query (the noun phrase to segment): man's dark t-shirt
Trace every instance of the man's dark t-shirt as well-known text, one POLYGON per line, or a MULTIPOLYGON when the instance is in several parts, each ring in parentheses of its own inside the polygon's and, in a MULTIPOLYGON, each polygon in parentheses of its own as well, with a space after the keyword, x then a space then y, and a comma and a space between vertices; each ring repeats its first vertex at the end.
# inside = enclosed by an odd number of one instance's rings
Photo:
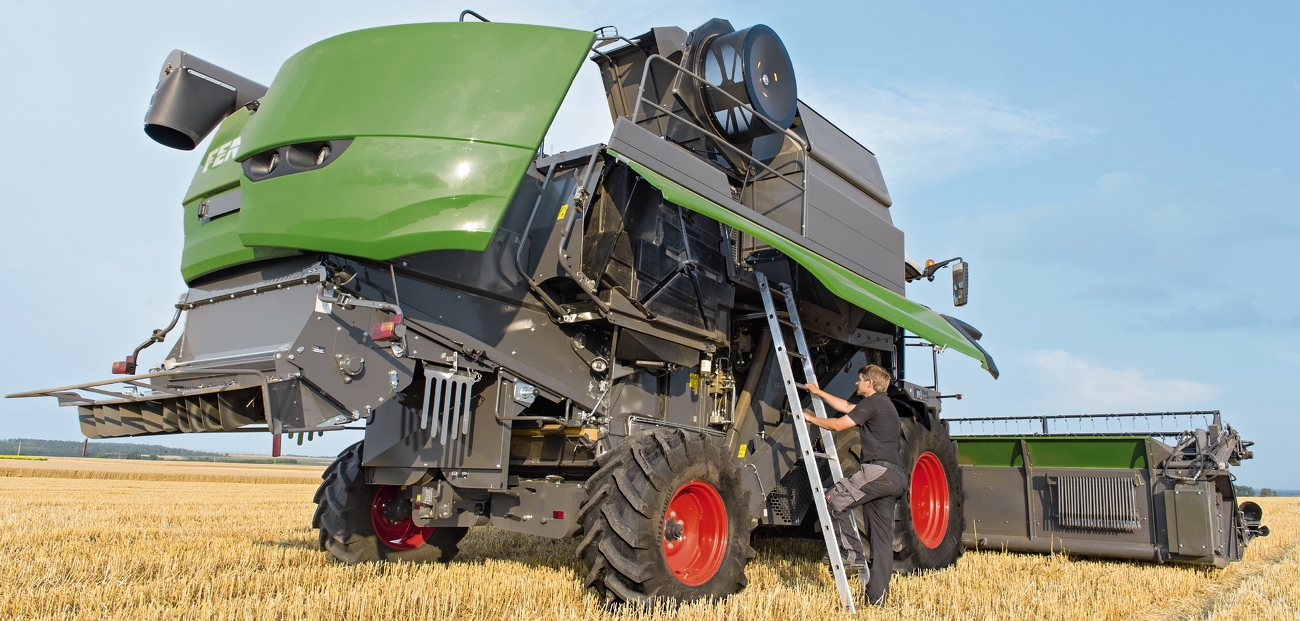
POLYGON ((862 445, 861 464, 879 460, 897 464, 900 458, 900 424, 897 412, 886 394, 878 392, 869 397, 862 399, 847 415, 858 425, 862 445))

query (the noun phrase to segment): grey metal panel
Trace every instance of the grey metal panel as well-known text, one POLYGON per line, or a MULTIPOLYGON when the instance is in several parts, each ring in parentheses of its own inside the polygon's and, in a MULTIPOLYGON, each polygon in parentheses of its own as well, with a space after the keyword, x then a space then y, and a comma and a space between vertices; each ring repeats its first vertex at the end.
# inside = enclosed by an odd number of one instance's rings
POLYGON ((527 480, 510 489, 511 495, 500 494, 494 495, 491 505, 491 525, 499 529, 559 539, 572 535, 581 526, 576 518, 580 506, 588 497, 581 484, 572 484, 527 480))
POLYGON ((644 371, 637 371, 623 382, 617 385, 612 391, 609 410, 611 417, 625 417, 629 415, 639 415, 651 418, 661 418, 660 405, 660 400, 658 392, 658 379, 653 375, 644 371))
POLYGON ((1198 557, 1211 556, 1215 547, 1214 528, 1212 524, 1212 505, 1213 495, 1206 484, 1200 484, 1193 486, 1179 486, 1165 493, 1166 512, 1169 517, 1170 531, 1169 547, 1171 553, 1198 557))
POLYGON ((889 194, 876 158, 871 152, 808 106, 801 100, 798 104, 800 122, 814 151, 823 151, 850 169, 886 199, 884 207, 888 205, 889 194))
MULTIPOLYGON (((327 313, 317 312, 299 328, 293 342, 278 363, 287 371, 297 373, 357 417, 366 417, 371 410, 381 406, 410 384, 415 372, 414 363, 409 357, 397 358, 389 347, 381 347, 367 339, 370 326, 390 318, 388 313, 364 307, 345 308, 333 304, 327 313), (343 361, 354 361, 361 370, 353 376, 341 371, 343 361)), ((283 312, 292 316, 293 307, 287 304, 314 304, 314 287, 298 287, 311 292, 313 299, 305 302, 297 299, 287 302, 283 312)))
POLYGON ((1056 541, 1054 549, 1076 551, 1129 546, 1138 551, 1136 558, 1152 558, 1151 550, 1155 542, 1150 519, 1151 512, 1148 482, 1144 470, 1103 470, 1107 481, 1127 484, 1130 495, 1114 502, 1131 501, 1131 506, 1122 507, 1129 522, 1122 528, 1080 528, 1073 525, 1080 516, 1070 512, 1062 514, 1059 484, 1049 484, 1049 480, 1073 477, 1081 487, 1065 502, 1067 509, 1088 513, 1107 508, 1097 503, 1078 507, 1077 500, 1099 500, 1082 498, 1078 495, 1106 496, 1106 492, 1116 491, 1098 483, 1099 471, 1095 469, 1071 469, 1033 468, 1031 481, 1026 485, 1025 470, 1017 467, 961 466, 965 494, 964 509, 966 538, 970 541, 997 541, 1011 550, 1042 551, 1041 541, 1056 541))
POLYGON ((904 293, 905 280, 904 273, 905 260, 902 251, 903 235, 900 230, 864 212, 859 211, 857 224, 852 223, 854 214, 845 210, 810 201, 807 219, 806 236, 828 247, 837 249, 852 269, 865 275, 873 281, 901 295, 904 293), (860 231, 864 224, 878 225, 869 232, 860 231), (862 222, 867 217, 876 222, 862 222))
POLYGON ((1027 537, 1028 512, 1024 489, 1025 483, 1023 472, 1020 468, 961 466, 962 485, 965 495, 962 509, 965 519, 965 531, 981 538, 996 535, 1027 537))
POLYGON ((215 218, 240 210, 242 205, 242 191, 237 188, 203 200, 197 213, 200 220, 205 224, 215 218))
POLYGON ((889 229, 897 230, 892 224, 892 213, 880 203, 851 185, 833 171, 816 160, 809 160, 808 165, 809 176, 808 189, 810 203, 822 205, 824 209, 837 213, 843 211, 846 215, 841 217, 856 230, 866 234, 878 228, 881 222, 889 229), (859 214, 873 217, 866 220, 859 220, 859 214))
MULTIPOLYGON (((791 228, 788 224, 782 224, 732 199, 725 174, 681 148, 666 141, 624 119, 619 118, 608 147, 631 158, 705 198, 767 229, 780 234, 789 240, 893 291, 902 293, 901 285, 846 258, 841 252, 801 233, 802 227, 791 228)), ((890 262, 897 264, 898 279, 901 283, 904 269, 900 243, 897 259, 890 262)), ((875 268, 882 271, 895 269, 886 264, 875 268)))
POLYGON ((690 189, 716 202, 720 198, 731 199, 731 190, 726 174, 716 167, 701 160, 682 148, 659 137, 624 118, 619 118, 616 122, 608 145, 611 149, 628 155, 690 189))
POLYGON ((181 351, 177 361, 184 363, 208 360, 224 360, 232 357, 270 352, 288 348, 299 335, 315 308, 316 289, 314 285, 299 285, 197 307, 188 311, 184 335, 180 343, 181 351))
POLYGON ((504 489, 508 468, 506 459, 512 422, 499 420, 495 413, 501 394, 502 382, 496 381, 496 376, 484 376, 477 384, 480 390, 474 395, 472 415, 473 421, 467 432, 442 443, 442 428, 435 438, 432 428, 421 428, 422 405, 414 403, 409 407, 395 400, 387 402, 375 411, 372 421, 367 425, 365 440, 366 467, 406 467, 451 469, 469 473, 465 477, 451 481, 458 487, 488 489, 504 489))

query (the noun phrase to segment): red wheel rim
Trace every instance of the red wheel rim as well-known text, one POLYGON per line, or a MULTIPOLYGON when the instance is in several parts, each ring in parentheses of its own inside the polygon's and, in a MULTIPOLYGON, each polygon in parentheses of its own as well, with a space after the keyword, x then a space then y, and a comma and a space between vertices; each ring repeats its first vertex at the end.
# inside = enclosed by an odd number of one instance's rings
POLYGON ((397 497, 397 489, 393 486, 380 486, 376 492, 372 505, 370 515, 373 528, 380 541, 388 548, 399 551, 414 549, 424 545, 435 529, 431 527, 417 527, 409 514, 403 519, 395 522, 390 519, 388 510, 390 503, 406 501, 397 497))
POLYGON ((926 452, 919 456, 913 468, 910 489, 910 506, 913 525, 919 540, 927 548, 934 549, 940 545, 946 534, 949 520, 950 502, 948 482, 945 470, 937 456, 930 452, 926 452))
POLYGON ((716 489, 708 483, 696 480, 685 483, 674 493, 667 507, 661 541, 668 566, 677 580, 688 586, 698 586, 705 583, 716 574, 725 555, 728 539, 728 521, 725 504, 716 489))

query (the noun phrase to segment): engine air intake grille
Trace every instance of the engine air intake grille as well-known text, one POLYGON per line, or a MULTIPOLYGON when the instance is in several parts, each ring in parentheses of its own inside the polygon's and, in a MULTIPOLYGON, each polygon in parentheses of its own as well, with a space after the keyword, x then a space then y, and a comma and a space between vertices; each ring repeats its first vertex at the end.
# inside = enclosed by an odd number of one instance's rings
POLYGON ((1058 476, 1052 481, 1056 488, 1056 513, 1058 524, 1063 527, 1090 530, 1133 532, 1141 530, 1141 519, 1137 512, 1136 491, 1137 481, 1132 477, 1074 476, 1058 476))

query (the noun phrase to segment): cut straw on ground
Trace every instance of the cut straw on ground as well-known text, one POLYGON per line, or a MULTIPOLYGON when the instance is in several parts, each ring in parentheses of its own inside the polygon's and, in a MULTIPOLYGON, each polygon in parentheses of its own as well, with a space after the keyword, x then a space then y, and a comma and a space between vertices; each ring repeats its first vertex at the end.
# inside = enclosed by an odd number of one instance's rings
MULTIPOLYGON (((315 484, 295 484, 62 478, 57 470, 0 478, 0 551, 7 563, 0 599, 0 619, 298 619, 381 618, 482 620, 511 619, 554 619, 811 620, 848 618, 839 606, 830 575, 820 563, 821 544, 814 540, 758 539, 758 556, 748 569, 749 587, 727 601, 696 603, 676 610, 605 610, 581 588, 585 569, 574 554, 576 540, 556 541, 485 528, 473 529, 462 543, 460 556, 448 565, 340 565, 316 549, 316 533, 309 528, 315 484)), ((1294 619, 1300 600, 1300 499, 1259 499, 1273 536, 1253 541, 1243 561, 1224 570, 996 552, 967 552, 952 569, 895 578, 888 607, 860 610, 860 619, 1294 619)))

